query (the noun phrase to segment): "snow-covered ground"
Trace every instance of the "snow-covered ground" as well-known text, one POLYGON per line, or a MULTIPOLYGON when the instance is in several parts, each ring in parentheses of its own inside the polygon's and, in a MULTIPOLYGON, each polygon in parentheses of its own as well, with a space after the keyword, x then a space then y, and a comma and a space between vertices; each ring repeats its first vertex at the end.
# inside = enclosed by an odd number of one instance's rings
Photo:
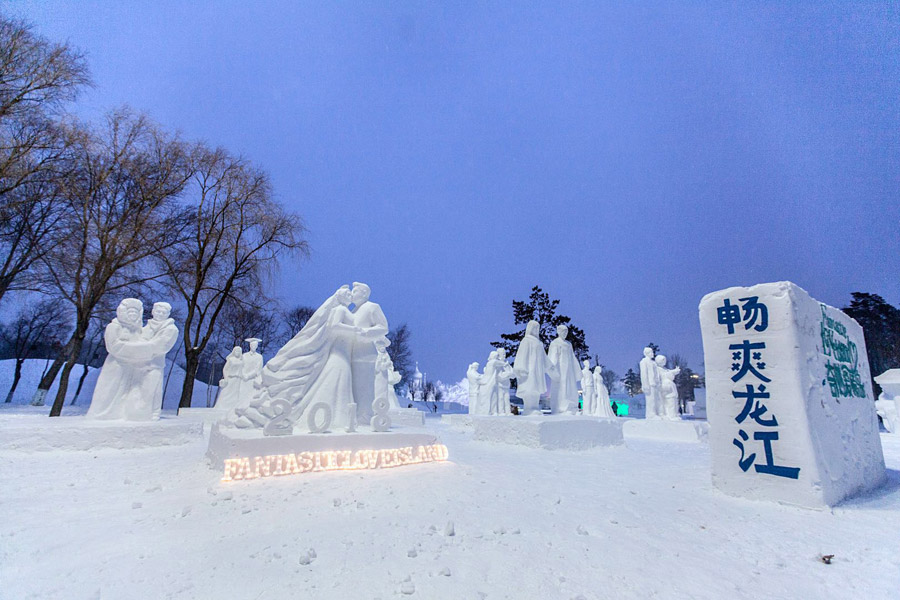
MULTIPOLYGON (((898 598, 900 582, 900 436, 882 435, 889 475, 887 484, 876 492, 823 512, 720 495, 710 484, 708 447, 702 444, 626 440, 625 446, 580 452, 552 451, 483 443, 430 417, 426 424, 449 447, 450 461, 377 471, 328 472, 228 483, 206 465, 204 438, 177 446, 122 450, 0 452, 0 599, 97 599, 218 598, 262 600, 289 598, 567 599, 640 598, 898 598), (831 565, 819 557, 834 554, 831 565)), ((50 436, 49 419, 24 406, 0 411, 0 428, 31 426, 36 436, 50 436)))

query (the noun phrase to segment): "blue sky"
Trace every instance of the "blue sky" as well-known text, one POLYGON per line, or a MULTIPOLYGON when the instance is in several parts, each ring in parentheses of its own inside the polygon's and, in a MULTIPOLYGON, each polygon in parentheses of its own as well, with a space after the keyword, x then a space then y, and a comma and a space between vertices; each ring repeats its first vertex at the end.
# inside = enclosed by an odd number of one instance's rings
POLYGON ((561 301, 559 308, 585 330, 592 353, 621 374, 636 363, 647 341, 683 355, 695 369, 703 360, 696 305, 704 294, 725 287, 789 279, 820 300, 843 307, 854 290, 878 293, 900 305, 900 11, 898 3, 685 3, 57 2, 7 3, 5 11, 33 22, 39 34, 69 41, 87 54, 96 86, 80 99, 77 111, 89 119, 123 103, 145 111, 166 127, 246 155, 271 173, 278 198, 305 218, 313 251, 309 260, 284 263, 277 291, 289 304, 317 305, 343 282, 366 281, 392 324, 408 322, 420 367, 436 379, 459 380, 472 360, 483 362, 499 334, 513 330, 510 300, 525 297, 536 283, 561 301))

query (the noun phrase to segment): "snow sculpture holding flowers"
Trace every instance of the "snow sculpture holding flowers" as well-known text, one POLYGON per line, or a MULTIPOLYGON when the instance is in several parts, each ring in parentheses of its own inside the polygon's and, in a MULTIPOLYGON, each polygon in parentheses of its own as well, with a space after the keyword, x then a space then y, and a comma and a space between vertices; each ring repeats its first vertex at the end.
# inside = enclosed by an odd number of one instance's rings
POLYGON ((154 307, 154 320, 158 322, 148 329, 143 327, 143 303, 138 299, 126 298, 117 307, 116 316, 105 329, 104 340, 108 354, 97 381, 87 417, 99 419, 113 419, 143 421, 158 418, 162 400, 162 380, 166 354, 173 346, 179 331, 168 317, 170 309, 168 303, 157 303, 154 307))

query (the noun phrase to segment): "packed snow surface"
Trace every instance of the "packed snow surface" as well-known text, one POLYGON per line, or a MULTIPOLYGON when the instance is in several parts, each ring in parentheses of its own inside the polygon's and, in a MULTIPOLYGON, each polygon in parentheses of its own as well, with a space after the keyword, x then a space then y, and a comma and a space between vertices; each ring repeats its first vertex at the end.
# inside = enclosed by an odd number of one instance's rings
MULTIPOLYGON (((0 599, 151 599, 424 598, 428 599, 783 598, 896 598, 900 587, 900 436, 882 434, 889 479, 882 488, 828 510, 814 510, 726 496, 711 487, 708 447, 704 444, 627 439, 624 445, 573 452, 474 441, 471 433, 428 418, 426 427, 449 447, 449 461, 376 471, 327 472, 227 483, 205 463, 206 437, 178 445, 121 450, 99 447, 85 451, 0 451, 0 599), (821 556, 834 555, 828 565, 821 556)), ((51 436, 47 417, 33 408, 13 406, 0 411, 0 428, 33 426, 35 436, 51 436)))

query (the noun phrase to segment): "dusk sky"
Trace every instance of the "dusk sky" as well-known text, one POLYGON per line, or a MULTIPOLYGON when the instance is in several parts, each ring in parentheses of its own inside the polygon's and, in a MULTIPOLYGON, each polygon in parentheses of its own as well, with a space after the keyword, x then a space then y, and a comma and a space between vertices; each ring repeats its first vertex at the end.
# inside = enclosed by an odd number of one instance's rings
POLYGON ((620 374, 635 366, 647 341, 656 342, 664 354, 681 353, 695 369, 703 360, 697 307, 702 295, 722 288, 788 279, 829 305, 845 306, 854 290, 877 293, 900 305, 900 3, 705 3, 211 2, 41 2, 5 3, 5 11, 34 23, 37 32, 53 40, 68 40, 86 53, 95 83, 74 108, 91 121, 123 103, 146 112, 165 127, 244 155, 271 173, 277 197, 306 220, 312 257, 284 264, 276 291, 288 305, 319 305, 343 282, 367 281, 392 325, 409 323, 415 359, 432 380, 459 381, 470 361, 484 362, 498 334, 514 330, 510 300, 525 298, 536 283, 560 301, 560 310, 585 330, 591 352, 620 374))

